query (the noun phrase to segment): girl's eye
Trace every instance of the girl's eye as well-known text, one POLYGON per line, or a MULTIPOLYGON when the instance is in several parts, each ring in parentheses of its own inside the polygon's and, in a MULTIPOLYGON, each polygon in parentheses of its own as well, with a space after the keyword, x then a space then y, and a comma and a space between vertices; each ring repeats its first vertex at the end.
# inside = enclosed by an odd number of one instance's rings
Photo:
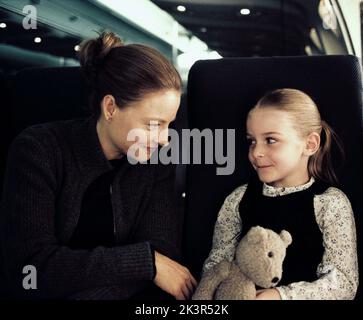
POLYGON ((253 140, 248 138, 247 141, 248 145, 251 146, 256 144, 257 143, 253 140))
POLYGON ((277 142, 274 138, 268 137, 266 138, 267 144, 273 144, 277 142))

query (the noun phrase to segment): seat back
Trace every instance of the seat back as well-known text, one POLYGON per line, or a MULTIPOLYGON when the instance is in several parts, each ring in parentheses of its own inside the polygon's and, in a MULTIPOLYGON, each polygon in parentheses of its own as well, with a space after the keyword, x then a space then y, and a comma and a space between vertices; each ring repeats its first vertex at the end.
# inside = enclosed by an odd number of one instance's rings
POLYGON ((190 128, 205 129, 232 128, 236 130, 235 153, 235 170, 232 175, 216 175, 217 164, 207 165, 188 165, 187 170, 187 198, 183 255, 185 263, 196 276, 200 275, 202 265, 209 253, 212 243, 213 230, 218 212, 226 196, 238 186, 247 182, 251 169, 247 156, 248 148, 245 137, 246 133, 245 124, 247 113, 266 92, 278 88, 297 88, 309 94, 318 105, 322 117, 333 127, 344 143, 346 160, 338 175, 341 189, 348 195, 354 209, 359 239, 359 248, 363 249, 361 233, 362 204, 360 199, 362 194, 362 159, 361 155, 362 139, 362 86, 359 60, 353 56, 314 56, 306 57, 235 58, 197 62, 190 71, 188 85, 188 111, 190 128))
MULTIPOLYGON (((10 103, 9 89, 7 84, 5 75, 2 73, 0 73, 0 91, 1 107, 1 111, 3 122, 2 124, 3 128, 2 133, 0 136, 0 144, 2 152, 2 156, 0 158, 0 181, 3 181, 4 174, 6 161, 6 155, 7 151, 10 141, 10 136, 11 128, 9 123, 10 117, 10 112, 11 108, 10 103)), ((0 195, 2 191, 2 184, 0 184, 0 195)))
MULTIPOLYGON (((40 123, 58 120, 64 120, 82 116, 86 113, 85 108, 87 104, 87 90, 78 67, 67 67, 65 68, 35 68, 25 69, 10 78, 0 77, 1 96, 5 102, 2 106, 5 121, 3 133, 1 139, 2 152, 0 159, 0 179, 0 194, 2 193, 3 181, 6 165, 7 153, 11 142, 17 134, 28 126, 40 123)), ((0 251, 0 299, 3 298, 7 299, 11 298, 6 287, 6 279, 2 279, 2 274, 1 270, 2 264, 0 251)))
POLYGON ((66 120, 85 115, 87 103, 87 88, 82 78, 79 67, 65 67, 63 68, 32 68, 21 71, 9 80, 10 93, 12 106, 11 111, 11 118, 12 134, 15 135, 25 128, 34 124, 60 120, 66 120))
MULTIPOLYGON (((0 181, 3 182, 6 161, 5 150, 7 150, 10 142, 9 131, 9 122, 10 112, 9 114, 10 107, 9 91, 7 87, 6 79, 3 73, 0 72, 0 98, 2 102, 1 105, 1 112, 3 119, 3 130, 0 136, 0 143, 1 149, 3 153, 0 159, 0 181)), ((7 289, 6 288, 5 280, 3 276, 2 264, 3 258, 1 252, 1 247, 0 250, 0 300, 6 298, 7 289)), ((2 182, 0 185, 0 195, 2 191, 2 182)))

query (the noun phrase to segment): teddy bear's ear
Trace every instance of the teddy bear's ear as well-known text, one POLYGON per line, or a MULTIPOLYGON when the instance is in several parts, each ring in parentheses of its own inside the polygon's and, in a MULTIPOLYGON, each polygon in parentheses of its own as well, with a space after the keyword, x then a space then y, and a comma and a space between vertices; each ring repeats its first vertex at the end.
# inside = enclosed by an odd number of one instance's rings
POLYGON ((266 230, 263 228, 259 226, 257 226, 251 228, 246 235, 247 239, 248 242, 252 244, 256 244, 268 239, 268 235, 266 230))
POLYGON ((287 231, 286 230, 282 230, 280 233, 280 236, 283 241, 286 245, 286 247, 290 245, 292 243, 292 239, 291 234, 287 231))

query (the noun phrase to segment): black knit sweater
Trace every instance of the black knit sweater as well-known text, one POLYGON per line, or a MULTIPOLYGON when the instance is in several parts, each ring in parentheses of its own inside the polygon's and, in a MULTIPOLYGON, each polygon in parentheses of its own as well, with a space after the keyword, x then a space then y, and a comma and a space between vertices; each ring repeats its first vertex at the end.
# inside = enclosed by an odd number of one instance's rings
POLYGON ((287 285, 291 283, 302 281, 314 282, 317 278, 316 271, 319 263, 321 262, 324 251, 323 242, 323 236, 316 221, 314 209, 314 196, 318 194, 322 194, 329 186, 323 182, 315 181, 312 186, 304 190, 277 197, 271 197, 263 195, 263 185, 254 174, 250 180, 246 191, 239 206, 239 210, 243 227, 240 237, 241 239, 251 227, 258 225, 262 227, 267 228, 279 233, 283 230, 289 231, 292 237, 292 243, 287 249, 283 267, 283 276, 278 285, 287 285))
POLYGON ((51 123, 34 126, 25 130, 15 139, 10 148, 1 206, 1 245, 8 284, 17 298, 60 298, 97 296, 97 291, 109 298, 126 298, 138 292, 151 282, 154 275, 152 251, 151 246, 156 250, 174 259, 179 259, 180 238, 182 217, 177 214, 175 205, 174 182, 174 168, 170 166, 144 164, 130 165, 118 172, 113 181, 112 205, 115 225, 115 247, 109 248, 99 246, 90 250, 74 250, 67 246, 78 222, 83 195, 90 184, 98 177, 113 168, 103 154, 96 130, 96 118, 51 123), (25 276, 22 272, 24 265, 34 265, 37 270, 37 290, 24 290, 22 284, 25 276))
POLYGON ((94 181, 91 184, 86 191, 82 200, 81 211, 76 228, 68 244, 69 247, 75 249, 92 249, 98 246, 112 247, 115 246, 114 237, 115 228, 114 227, 114 216, 112 210, 111 197, 112 183, 118 171, 123 169, 123 166, 128 166, 127 157, 123 157, 122 159, 112 160, 110 162, 114 169, 103 174, 94 181))

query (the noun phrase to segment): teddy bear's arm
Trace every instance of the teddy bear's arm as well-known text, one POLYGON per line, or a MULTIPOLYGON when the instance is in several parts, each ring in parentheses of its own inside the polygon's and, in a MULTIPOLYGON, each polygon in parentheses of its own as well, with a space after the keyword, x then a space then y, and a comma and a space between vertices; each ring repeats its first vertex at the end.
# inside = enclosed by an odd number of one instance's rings
POLYGON ((231 263, 226 260, 223 260, 212 268, 206 272, 204 274, 192 298, 194 300, 213 300, 214 294, 220 283, 228 277, 230 270, 231 263))

